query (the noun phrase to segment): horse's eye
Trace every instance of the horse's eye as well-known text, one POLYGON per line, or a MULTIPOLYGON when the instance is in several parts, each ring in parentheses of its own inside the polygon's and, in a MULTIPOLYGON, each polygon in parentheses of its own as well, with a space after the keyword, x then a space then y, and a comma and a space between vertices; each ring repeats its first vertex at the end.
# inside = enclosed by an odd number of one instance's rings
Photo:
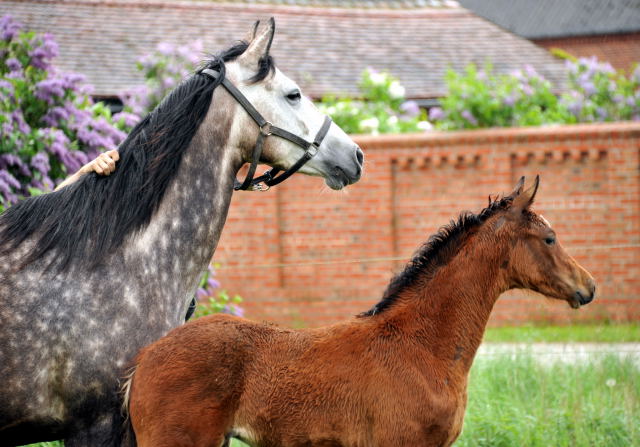
POLYGON ((301 95, 300 91, 296 90, 286 95, 286 97, 289 101, 294 103, 300 101, 301 97, 301 95))
POLYGON ((554 245, 556 241, 555 238, 551 237, 547 237, 545 240, 545 243, 548 245, 554 245))

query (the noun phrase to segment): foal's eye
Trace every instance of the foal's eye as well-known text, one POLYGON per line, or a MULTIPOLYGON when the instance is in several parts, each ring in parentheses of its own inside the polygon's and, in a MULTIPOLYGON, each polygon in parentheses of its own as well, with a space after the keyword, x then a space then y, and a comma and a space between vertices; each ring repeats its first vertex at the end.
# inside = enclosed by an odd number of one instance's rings
POLYGON ((545 243, 550 246, 555 244, 556 241, 555 238, 551 237, 549 237, 545 239, 545 243))
POLYGON ((286 97, 290 102, 294 103, 299 102, 301 98, 301 94, 300 91, 296 90, 286 95, 286 97))

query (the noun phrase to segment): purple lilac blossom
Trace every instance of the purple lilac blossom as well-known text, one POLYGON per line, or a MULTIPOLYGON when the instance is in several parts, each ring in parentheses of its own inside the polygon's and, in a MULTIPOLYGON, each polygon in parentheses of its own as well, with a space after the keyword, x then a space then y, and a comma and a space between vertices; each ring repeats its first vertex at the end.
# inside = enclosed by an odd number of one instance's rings
POLYGON ((524 67, 524 72, 528 78, 538 78, 539 76, 535 69, 532 65, 528 64, 527 63, 524 67))
POLYGON ((406 101, 400 105, 400 109, 403 113, 403 115, 407 117, 412 117, 410 118, 417 116, 420 112, 420 108, 417 102, 416 101, 408 100, 410 101, 406 101))
POLYGON ((0 88, 8 90, 9 92, 13 93, 14 89, 13 84, 5 79, 0 79, 0 88))
POLYGON ((49 78, 36 83, 36 91, 35 96, 39 99, 43 100, 50 104, 55 104, 55 98, 62 98, 65 94, 64 86, 61 79, 55 78, 49 78))
POLYGON ((203 300, 209 296, 208 292, 204 289, 200 287, 200 288, 197 289, 196 296, 198 301, 199 301, 203 300))
POLYGON ((4 15, 0 20, 0 32, 2 35, 2 39, 6 41, 11 41, 18 33, 21 29, 22 25, 15 21, 13 19, 11 15, 4 15))
POLYGON ((598 107, 597 109, 596 107, 596 114, 600 122, 601 121, 605 121, 608 116, 608 114, 607 110, 602 107, 598 107))
POLYGON ((11 113, 12 122, 17 125, 17 130, 23 134, 28 134, 31 132, 31 128, 25 121, 21 110, 17 109, 11 113))
POLYGON ((506 96, 505 96, 503 100, 503 104, 508 107, 513 107, 515 104, 516 100, 515 95, 511 94, 506 96))
POLYGON ((588 96, 590 96, 596 93, 596 88, 593 82, 589 81, 585 82, 580 84, 580 85, 584 91, 588 96))
POLYGON ((67 121, 71 115, 71 111, 69 109, 69 104, 67 104, 63 107, 58 106, 49 109, 46 114, 42 117, 42 121, 49 127, 56 127, 60 125, 60 123, 67 121))
POLYGON ((20 175, 29 177, 31 176, 31 172, 28 167, 17 155, 8 153, 0 156, 0 165, 1 169, 5 169, 6 167, 11 166, 18 168, 20 175))
POLYGON ((235 316, 242 317, 244 316, 244 309, 236 305, 230 305, 228 304, 224 306, 220 313, 233 315, 235 316))
POLYGON ((579 70, 579 65, 576 63, 570 60, 566 60, 565 63, 565 68, 572 74, 577 74, 579 70))
POLYGON ((122 111, 114 115, 113 116, 113 122, 120 122, 122 119, 124 126, 129 127, 133 127, 139 122, 141 118, 137 115, 132 113, 122 111))
POLYGON ((22 65, 18 59, 14 58, 8 58, 5 62, 5 63, 10 71, 18 71, 23 69, 22 65))
POLYGON ((49 158, 47 154, 42 152, 40 152, 32 157, 31 162, 31 166, 39 172, 44 176, 46 176, 50 170, 50 165, 49 158))
POLYGON ((157 52, 161 54, 161 55, 168 56, 172 54, 175 50, 175 46, 173 44, 166 42, 160 42, 156 47, 157 52))
POLYGON ((13 133, 15 131, 11 122, 4 122, 2 125, 2 136, 5 137, 13 133))
POLYGON ((433 107, 429 109, 429 120, 431 121, 435 121, 443 119, 446 115, 442 108, 440 107, 433 107))
POLYGON ((59 50, 58 45, 55 41, 50 33, 45 33, 40 41, 33 42, 34 49, 29 53, 31 65, 39 69, 46 70, 51 67, 50 61, 58 56, 59 50))
POLYGON ((472 125, 476 126, 478 125, 478 121, 477 120, 469 110, 464 110, 461 112, 461 116, 472 125))
POLYGON ((215 280, 215 279, 210 277, 209 279, 208 277, 207 284, 209 289, 216 289, 220 287, 220 285, 219 281, 215 280))
POLYGON ((9 79, 24 80, 24 76, 23 71, 13 71, 4 75, 5 80, 6 79, 9 79))
POLYGON ((4 203, 5 201, 11 193, 12 195, 11 189, 7 183, 3 180, 0 177, 0 196, 5 199, 1 201, 4 203))
POLYGON ((4 170, 0 170, 0 180, 4 181, 6 184, 13 188, 18 189, 21 187, 21 186, 20 182, 11 175, 8 171, 4 170))

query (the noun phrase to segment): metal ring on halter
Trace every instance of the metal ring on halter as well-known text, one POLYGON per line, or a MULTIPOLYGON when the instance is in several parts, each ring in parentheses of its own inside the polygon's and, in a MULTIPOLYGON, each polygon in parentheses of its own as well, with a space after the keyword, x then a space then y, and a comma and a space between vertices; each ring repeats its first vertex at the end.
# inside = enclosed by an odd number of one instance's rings
POLYGON ((319 148, 331 125, 331 117, 326 116, 312 143, 284 129, 275 126, 264 118, 253 106, 245 96, 226 78, 224 64, 220 59, 215 62, 220 66, 217 70, 209 68, 201 69, 200 74, 206 75, 218 82, 232 95, 245 110, 259 127, 259 134, 254 147, 248 172, 245 179, 241 184, 236 178, 234 185, 234 190, 257 190, 264 191, 280 183, 296 172, 306 163, 317 154, 319 148), (272 135, 285 139, 302 148, 306 152, 293 165, 276 177, 281 170, 274 168, 257 178, 253 177, 261 156, 264 140, 272 135), (262 182, 265 186, 255 187, 262 182))
POLYGON ((273 126, 271 122, 267 121, 265 123, 261 125, 259 129, 261 134, 266 137, 272 135, 272 128, 273 126))

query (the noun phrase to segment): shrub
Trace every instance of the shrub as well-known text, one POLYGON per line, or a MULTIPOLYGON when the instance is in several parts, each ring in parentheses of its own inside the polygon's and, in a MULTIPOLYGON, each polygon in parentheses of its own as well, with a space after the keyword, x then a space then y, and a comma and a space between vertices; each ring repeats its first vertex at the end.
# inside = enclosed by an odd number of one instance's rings
POLYGON ((325 96, 318 105, 323 112, 331 116, 334 121, 347 133, 373 134, 413 132, 430 129, 431 125, 426 119, 426 114, 418 106, 415 101, 405 101, 405 90, 397 78, 388 73, 368 69, 363 72, 359 87, 361 94, 361 99, 339 98, 332 96, 325 96))
POLYGON ((146 80, 145 84, 123 93, 120 97, 127 111, 137 115, 143 115, 154 109, 166 95, 173 88, 192 72, 202 57, 202 42, 198 40, 180 47, 164 41, 158 44, 155 51, 140 58, 137 62, 137 69, 143 73, 146 80))
POLYGON ((208 270, 203 276, 200 281, 199 287, 196 294, 198 305, 195 314, 195 318, 216 313, 225 313, 238 316, 244 316, 244 310, 238 305, 242 302, 242 298, 238 295, 230 296, 226 291, 220 289, 220 283, 214 278, 215 274, 215 266, 209 265, 208 270))
POLYGON ((495 75, 490 65, 479 71, 475 65, 469 65, 463 74, 450 70, 446 73, 447 94, 441 101, 441 106, 430 109, 429 117, 440 130, 492 127, 524 126, 629 120, 640 120, 640 67, 628 77, 622 72, 615 72, 610 64, 599 62, 594 58, 567 59, 567 92, 558 97, 553 93, 554 87, 530 66, 507 75, 495 75))
POLYGON ((23 31, 21 25, 8 16, 0 18, 0 209, 15 203, 20 199, 43 190, 51 190, 54 186, 104 150, 115 148, 124 137, 132 121, 131 117, 115 116, 101 103, 94 103, 89 95, 91 87, 85 83, 82 75, 71 73, 61 73, 54 69, 52 61, 58 54, 58 46, 50 34, 39 35, 30 31, 23 31))

